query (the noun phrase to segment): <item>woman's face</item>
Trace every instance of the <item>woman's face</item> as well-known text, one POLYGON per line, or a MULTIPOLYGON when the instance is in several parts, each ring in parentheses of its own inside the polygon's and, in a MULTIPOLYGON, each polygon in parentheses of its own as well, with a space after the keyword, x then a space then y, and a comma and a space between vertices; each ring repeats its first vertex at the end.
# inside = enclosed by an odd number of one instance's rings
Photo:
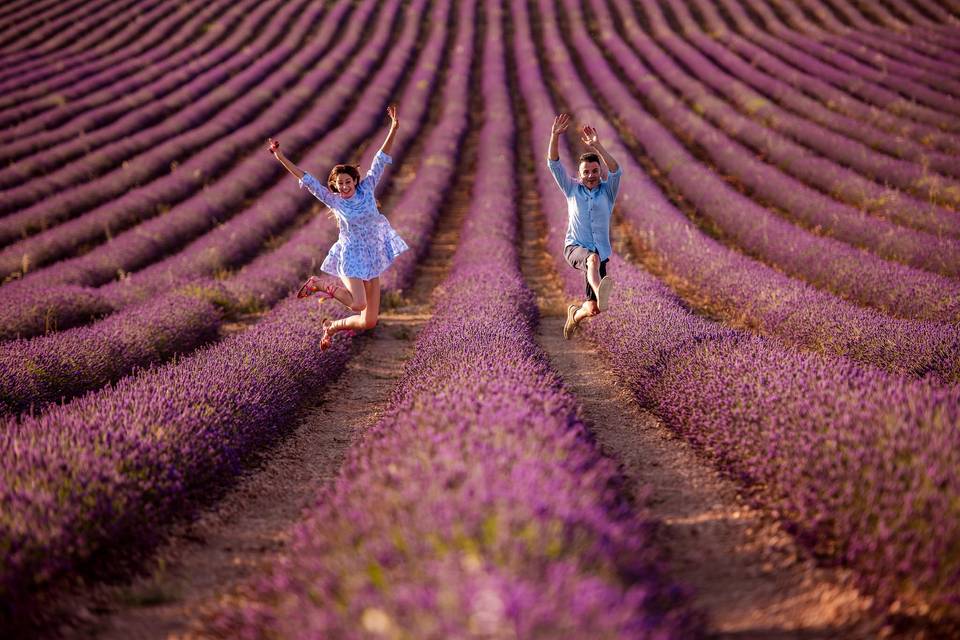
POLYGON ((352 176, 346 173, 341 173, 336 176, 336 184, 338 193, 344 198, 348 198, 354 195, 356 187, 356 183, 352 176))

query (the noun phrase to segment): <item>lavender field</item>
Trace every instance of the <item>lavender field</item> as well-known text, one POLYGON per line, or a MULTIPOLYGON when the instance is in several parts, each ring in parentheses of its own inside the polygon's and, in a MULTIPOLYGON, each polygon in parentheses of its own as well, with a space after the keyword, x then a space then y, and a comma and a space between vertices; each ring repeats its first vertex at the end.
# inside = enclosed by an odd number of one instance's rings
POLYGON ((960 0, 209 0, 9 0, 0 14, 0 637, 393 638, 935 638, 960 636, 960 0), (320 179, 338 162, 369 167, 386 131, 388 104, 399 103, 401 123, 377 197, 381 211, 410 247, 382 277, 381 322, 374 330, 340 333, 321 351, 322 320, 352 313, 334 301, 295 297, 339 236, 333 217, 267 151, 267 138, 279 139, 286 156, 320 179), (591 125, 623 171, 613 216, 610 308, 561 338, 568 303, 583 301, 584 278, 563 259, 568 206, 545 162, 555 116, 569 112, 575 125, 559 141, 560 160, 575 177, 583 125, 591 125))

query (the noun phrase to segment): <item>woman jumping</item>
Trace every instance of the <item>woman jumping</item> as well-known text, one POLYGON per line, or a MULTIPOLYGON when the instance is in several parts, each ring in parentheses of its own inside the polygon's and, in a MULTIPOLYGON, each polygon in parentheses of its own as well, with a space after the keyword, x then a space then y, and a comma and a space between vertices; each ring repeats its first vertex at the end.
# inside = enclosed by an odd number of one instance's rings
POLYGON ((304 297, 317 292, 324 299, 332 298, 359 314, 335 321, 323 319, 323 333, 320 344, 321 351, 329 348, 333 335, 339 331, 371 329, 377 325, 380 301, 380 276, 408 246, 379 211, 373 194, 387 164, 393 164, 389 155, 399 124, 396 105, 392 103, 386 110, 392 122, 386 138, 373 160, 371 168, 361 181, 357 166, 339 163, 330 171, 326 187, 312 175, 298 168, 279 150, 279 141, 269 139, 269 152, 319 200, 333 210, 339 229, 339 238, 329 251, 321 266, 323 272, 339 277, 344 287, 332 284, 323 288, 316 276, 311 276, 301 288, 298 297, 304 297))

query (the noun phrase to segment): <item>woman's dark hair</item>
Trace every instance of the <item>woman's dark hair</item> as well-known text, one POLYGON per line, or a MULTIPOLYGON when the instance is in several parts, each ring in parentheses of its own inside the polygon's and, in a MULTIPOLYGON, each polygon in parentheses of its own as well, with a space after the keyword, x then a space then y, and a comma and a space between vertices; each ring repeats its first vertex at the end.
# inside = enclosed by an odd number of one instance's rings
POLYGON ((328 189, 335 192, 337 191, 337 183, 336 185, 337 176, 341 174, 348 174, 354 179, 355 183, 359 183, 360 177, 359 167, 354 165, 344 164, 336 164, 330 172, 327 183, 328 189))
POLYGON ((598 154, 592 152, 588 152, 580 155, 578 165, 587 162, 593 162, 600 163, 600 158, 598 154))

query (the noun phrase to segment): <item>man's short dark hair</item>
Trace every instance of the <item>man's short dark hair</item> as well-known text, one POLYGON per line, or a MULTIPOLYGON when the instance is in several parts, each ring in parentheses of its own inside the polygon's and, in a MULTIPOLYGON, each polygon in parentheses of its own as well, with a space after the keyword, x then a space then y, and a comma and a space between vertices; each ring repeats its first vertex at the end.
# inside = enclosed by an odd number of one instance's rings
POLYGON ((579 158, 578 165, 587 162, 593 162, 600 163, 600 158, 598 154, 592 152, 582 153, 579 158))

